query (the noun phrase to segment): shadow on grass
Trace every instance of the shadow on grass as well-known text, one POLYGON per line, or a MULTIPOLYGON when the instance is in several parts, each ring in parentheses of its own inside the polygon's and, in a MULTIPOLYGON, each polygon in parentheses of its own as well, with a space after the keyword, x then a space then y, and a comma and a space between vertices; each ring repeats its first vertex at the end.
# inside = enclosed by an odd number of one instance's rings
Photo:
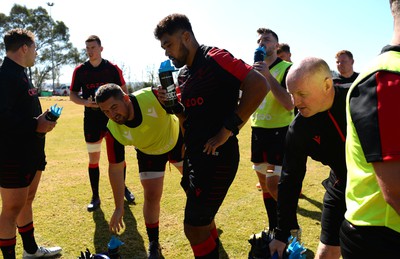
POLYGON ((320 202, 312 199, 303 194, 301 198, 307 201, 319 209, 318 211, 303 209, 305 208, 298 207, 297 212, 298 213, 303 216, 306 217, 313 219, 317 221, 320 221, 321 219, 323 204, 320 202))
MULTIPOLYGON (((127 202, 125 202, 125 212, 124 217, 125 229, 124 233, 117 237, 125 244, 120 247, 119 252, 123 258, 147 258, 147 253, 144 245, 144 241, 142 237, 139 233, 137 229, 137 222, 134 216, 131 211, 127 202)), ((93 212, 93 219, 96 225, 94 235, 94 245, 96 253, 100 253, 107 252, 107 245, 110 240, 112 235, 109 230, 109 226, 107 220, 105 219, 103 211, 102 212, 101 208, 93 212)))
MULTIPOLYGON (((222 241, 221 243, 221 239, 218 240, 220 240, 219 249, 219 258, 222 259, 229 259, 229 257, 223 246, 222 241)), ((222 229, 218 228, 217 227, 218 236, 220 237, 222 235, 223 231, 222 229)))

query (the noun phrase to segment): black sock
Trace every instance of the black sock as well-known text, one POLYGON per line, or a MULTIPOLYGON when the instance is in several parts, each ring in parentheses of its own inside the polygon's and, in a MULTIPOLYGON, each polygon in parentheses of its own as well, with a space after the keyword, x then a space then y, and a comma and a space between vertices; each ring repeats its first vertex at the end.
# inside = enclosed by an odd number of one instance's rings
POLYGON ((263 193, 263 198, 264 202, 268 217, 269 224, 269 228, 270 230, 274 230, 277 226, 277 204, 273 197, 269 194, 271 193, 263 193))
POLYGON ((146 229, 149 240, 149 242, 156 241, 158 242, 159 238, 159 222, 152 224, 147 224, 146 222, 146 229))
POLYGON ((0 239, 0 248, 2 252, 4 259, 16 259, 15 251, 16 241, 16 237, 9 239, 0 239))
POLYGON ((90 182, 92 191, 92 195, 94 198, 98 198, 99 196, 99 181, 100 173, 98 164, 89 164, 89 168, 88 169, 90 182))
POLYGON ((30 223, 22 227, 18 226, 18 231, 22 239, 23 243, 23 247, 26 252, 30 254, 34 254, 37 251, 38 247, 34 237, 34 229, 33 222, 30 223))

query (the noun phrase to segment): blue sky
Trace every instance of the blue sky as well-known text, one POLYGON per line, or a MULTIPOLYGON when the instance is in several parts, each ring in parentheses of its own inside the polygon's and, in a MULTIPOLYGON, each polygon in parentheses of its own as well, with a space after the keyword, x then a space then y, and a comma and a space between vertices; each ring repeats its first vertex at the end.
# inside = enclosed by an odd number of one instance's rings
MULTIPOLYGON (((70 39, 76 48, 81 49, 85 47, 84 42, 88 35, 95 34, 101 38, 104 49, 103 57, 118 64, 124 71, 126 81, 147 80, 147 71, 157 69, 162 61, 166 59, 158 41, 153 37, 153 31, 159 20, 171 13, 184 13, 189 17, 196 37, 201 44, 215 46, 229 50, 234 56, 252 64, 257 35, 256 30, 260 27, 270 28, 278 34, 280 41, 290 44, 294 63, 309 55, 322 58, 327 62, 332 70, 336 70, 335 59, 336 52, 343 49, 349 50, 354 54, 356 71, 361 70, 367 62, 379 53, 382 47, 391 41, 393 23, 389 8, 389 0, 258 0, 201 0, 138 1, 124 0, 103 1, 85 0, 19 0, 18 4, 31 8, 44 7, 51 11, 46 2, 52 2, 51 14, 54 20, 63 21, 69 29, 70 39)), ((15 1, 0 0, 0 12, 8 15, 15 1)), ((70 84, 73 68, 67 67, 62 70, 61 82, 70 84)))

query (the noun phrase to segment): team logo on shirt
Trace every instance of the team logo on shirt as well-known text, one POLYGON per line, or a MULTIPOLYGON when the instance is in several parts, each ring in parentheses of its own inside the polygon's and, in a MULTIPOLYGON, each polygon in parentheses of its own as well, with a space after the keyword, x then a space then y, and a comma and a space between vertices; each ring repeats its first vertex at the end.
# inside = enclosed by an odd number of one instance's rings
POLYGON ((123 137, 127 139, 132 140, 133 139, 130 131, 124 131, 123 133, 123 137))
POLYGON ((317 135, 313 137, 313 140, 317 142, 319 144, 320 144, 321 138, 321 137, 317 135))
POLYGON ((158 118, 158 116, 154 107, 152 107, 147 110, 147 115, 155 118, 158 118))
POLYGON ((31 88, 28 90, 28 94, 31 96, 37 96, 38 92, 36 88, 31 88))
POLYGON ((201 97, 196 97, 198 98, 190 98, 185 100, 185 106, 188 107, 192 107, 199 106, 203 105, 204 101, 205 100, 201 97))

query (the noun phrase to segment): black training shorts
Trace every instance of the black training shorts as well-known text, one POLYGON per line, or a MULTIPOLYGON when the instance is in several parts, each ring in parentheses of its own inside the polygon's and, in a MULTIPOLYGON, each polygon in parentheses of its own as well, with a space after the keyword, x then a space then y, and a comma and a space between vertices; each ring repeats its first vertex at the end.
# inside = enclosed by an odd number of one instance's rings
POLYGON ((237 139, 231 136, 225 144, 216 149, 216 155, 208 155, 200 149, 196 152, 186 152, 183 167, 183 175, 181 183, 182 188, 185 190, 187 196, 184 223, 194 226, 205 226, 210 224, 214 218, 224 199, 235 177, 238 168, 239 158, 239 152, 237 139))
POLYGON ((30 144, 30 146, 23 149, 17 149, 20 147, 9 147, 8 152, 5 152, 0 159, 0 187, 5 188, 23 188, 29 186, 33 180, 35 176, 37 171, 44 171, 46 164, 46 158, 44 148, 45 142, 45 138, 35 138, 30 144))
POLYGON ((272 129, 252 127, 251 150, 251 162, 256 163, 261 163, 266 162, 273 165, 282 165, 283 161, 284 150, 284 146, 286 134, 288 127, 276 128, 272 129))
POLYGON ((174 148, 170 151, 164 154, 156 155, 152 155, 146 154, 142 152, 138 149, 136 149, 138 162, 139 172, 156 172, 165 171, 165 166, 167 162, 174 163, 181 162, 183 158, 182 159, 183 137, 181 133, 180 133, 176 144, 174 148))
POLYGON ((89 143, 93 143, 97 142, 102 139, 105 135, 107 131, 107 129, 108 117, 99 109, 94 109, 86 107, 85 106, 84 121, 84 133, 85 141, 89 143))

